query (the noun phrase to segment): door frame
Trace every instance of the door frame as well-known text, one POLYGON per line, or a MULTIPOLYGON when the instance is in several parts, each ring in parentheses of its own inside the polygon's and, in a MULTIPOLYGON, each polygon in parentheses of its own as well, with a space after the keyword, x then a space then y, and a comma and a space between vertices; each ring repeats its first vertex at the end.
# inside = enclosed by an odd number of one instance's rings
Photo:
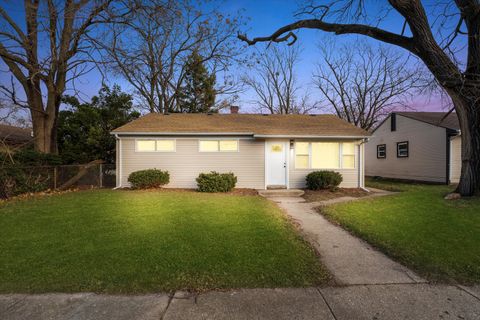
POLYGON ((288 140, 273 139, 271 140, 264 140, 264 188, 266 191, 268 184, 268 170, 269 166, 268 161, 268 149, 267 147, 269 143, 281 143, 284 145, 285 159, 286 164, 285 169, 285 183, 286 189, 289 189, 289 185, 290 153, 290 141, 288 140))

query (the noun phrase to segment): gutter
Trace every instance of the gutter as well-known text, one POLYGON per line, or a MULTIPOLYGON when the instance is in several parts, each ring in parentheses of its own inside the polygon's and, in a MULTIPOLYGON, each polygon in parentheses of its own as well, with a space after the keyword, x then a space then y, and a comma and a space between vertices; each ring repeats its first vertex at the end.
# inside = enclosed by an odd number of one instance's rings
POLYGON ((255 134, 252 132, 111 132, 110 134, 114 135, 118 138, 119 135, 156 136, 223 136, 252 136, 255 138, 306 138, 304 139, 312 138, 335 139, 366 139, 371 136, 348 136, 332 135, 328 136, 320 135, 277 135, 259 134, 255 134))
POLYGON ((235 136, 254 136, 254 133, 234 132, 109 132, 117 137, 120 135, 134 135, 155 136, 216 136, 220 135, 235 136))

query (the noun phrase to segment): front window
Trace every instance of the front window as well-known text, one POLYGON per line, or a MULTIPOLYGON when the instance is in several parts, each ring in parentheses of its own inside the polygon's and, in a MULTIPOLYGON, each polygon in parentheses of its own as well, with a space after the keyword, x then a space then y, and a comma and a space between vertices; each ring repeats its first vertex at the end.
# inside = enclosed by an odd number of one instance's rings
POLYGON ((136 140, 136 151, 139 152, 175 152, 175 140, 159 139, 138 139, 140 140, 136 140))
POLYGON ((355 169, 355 143, 324 142, 295 142, 295 168, 300 169, 355 169))
POLYGON ((323 142, 319 143, 311 143, 311 168, 316 169, 336 169, 340 168, 340 143, 330 142, 323 142))
POLYGON ((305 142, 297 142, 295 145, 295 167, 299 169, 308 169, 309 167, 309 153, 310 144, 305 142))
POLYGON ((199 151, 202 152, 237 152, 238 150, 238 140, 200 140, 199 143, 199 151))
POLYGON ((401 158, 408 157, 409 155, 409 146, 408 141, 403 141, 405 142, 398 142, 397 145, 397 157, 401 158))
POLYGON ((342 143, 342 168, 349 169, 354 169, 355 167, 355 144, 353 143, 342 143))

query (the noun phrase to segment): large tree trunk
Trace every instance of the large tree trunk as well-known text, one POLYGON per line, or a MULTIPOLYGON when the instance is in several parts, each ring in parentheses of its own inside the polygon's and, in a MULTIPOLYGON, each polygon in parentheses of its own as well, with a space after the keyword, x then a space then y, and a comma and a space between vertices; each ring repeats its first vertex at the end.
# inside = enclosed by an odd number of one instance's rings
POLYGON ((474 90, 477 92, 469 92, 466 98, 459 97, 458 94, 451 94, 453 101, 455 105, 460 124, 462 143, 462 153, 461 157, 462 161, 461 176, 459 184, 456 191, 463 196, 471 196, 480 194, 480 90, 474 90))
POLYGON ((35 150, 44 153, 57 153, 56 129, 55 120, 53 117, 47 115, 35 113, 37 114, 32 115, 32 121, 34 138, 34 146, 35 150))

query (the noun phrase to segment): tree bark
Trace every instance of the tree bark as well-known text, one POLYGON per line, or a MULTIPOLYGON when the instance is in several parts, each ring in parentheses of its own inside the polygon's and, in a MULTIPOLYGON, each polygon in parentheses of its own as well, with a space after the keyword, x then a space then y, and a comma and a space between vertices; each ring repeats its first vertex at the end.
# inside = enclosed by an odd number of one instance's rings
POLYGON ((460 194, 465 196, 480 195, 480 90, 476 89, 466 95, 465 93, 449 92, 455 105, 458 118, 460 123, 462 143, 461 156, 462 163, 460 180, 456 190, 460 194))

